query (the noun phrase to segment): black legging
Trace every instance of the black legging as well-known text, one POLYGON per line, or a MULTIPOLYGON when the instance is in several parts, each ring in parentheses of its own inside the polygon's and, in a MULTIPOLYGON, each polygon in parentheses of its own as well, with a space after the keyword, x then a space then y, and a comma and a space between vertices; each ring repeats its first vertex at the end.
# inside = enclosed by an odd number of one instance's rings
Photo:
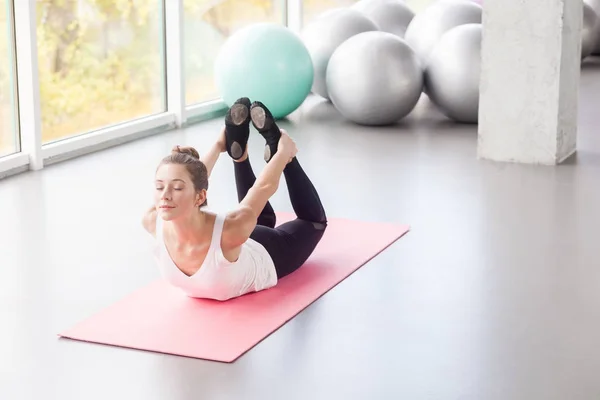
MULTIPOLYGON (((327 217, 316 190, 295 157, 285 168, 283 172, 285 177, 292 206, 297 218, 282 224, 275 228, 276 222, 275 212, 268 201, 258 218, 256 226, 250 237, 264 246, 274 262, 278 278, 282 278, 302 266, 311 254, 321 239, 327 226, 327 217)), ((243 199, 255 182, 256 178, 248 158, 242 162, 234 162, 234 167, 237 191, 239 202, 243 199)))

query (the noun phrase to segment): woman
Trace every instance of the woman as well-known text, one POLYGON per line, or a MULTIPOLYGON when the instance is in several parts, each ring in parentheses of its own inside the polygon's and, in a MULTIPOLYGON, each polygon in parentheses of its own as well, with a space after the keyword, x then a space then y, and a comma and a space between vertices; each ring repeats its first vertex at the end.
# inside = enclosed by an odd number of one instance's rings
POLYGON ((327 225, 326 215, 317 192, 296 158, 297 147, 286 132, 278 128, 269 110, 260 102, 250 103, 249 98, 241 98, 227 111, 225 125, 220 137, 204 157, 200 158, 197 151, 190 147, 175 147, 170 155, 163 159, 157 169, 154 205, 143 217, 143 227, 156 238, 157 247, 155 257, 166 280, 192 297, 208 298, 222 301, 272 287, 283 277, 298 269, 309 257, 322 237, 327 225), (203 208, 207 203, 208 178, 219 156, 226 151, 233 160, 239 205, 236 209, 224 214, 208 212, 203 208), (276 227, 275 213, 268 200, 276 192, 282 173, 285 178, 296 219, 284 223, 276 227), (250 164, 247 148, 250 130, 250 121, 265 140, 265 160, 267 164, 257 180, 250 164))

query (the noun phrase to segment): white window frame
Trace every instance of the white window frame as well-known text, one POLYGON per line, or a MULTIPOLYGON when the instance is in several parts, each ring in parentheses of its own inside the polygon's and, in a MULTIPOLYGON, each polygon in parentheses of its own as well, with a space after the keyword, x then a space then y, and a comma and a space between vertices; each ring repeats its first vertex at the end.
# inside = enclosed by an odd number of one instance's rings
POLYGON ((35 18, 31 18, 32 10, 35 11, 35 0, 18 0, 8 2, 9 15, 7 17, 13 28, 9 30, 11 35, 12 48, 16 51, 16 76, 13 80, 16 85, 16 96, 17 112, 14 116, 17 120, 16 126, 20 137, 20 152, 0 158, 0 176, 20 171, 25 167, 34 170, 41 169, 43 165, 41 157, 41 141, 39 93, 39 86, 37 70, 37 47, 32 46, 32 41, 36 41, 35 18), (16 42, 17 35, 20 39, 16 42))
POLYGON ((285 4, 286 12, 286 26, 299 35, 303 26, 303 0, 287 0, 285 4))
MULTIPOLYGON (((11 38, 15 45, 17 63, 16 68, 17 73, 18 123, 20 135, 20 152, 11 155, 0 157, 0 178, 26 170, 40 170, 46 165, 150 135, 181 127, 218 116, 225 112, 226 104, 219 99, 186 106, 185 97, 184 48, 184 15, 183 0, 163 0, 165 30, 164 47, 166 74, 166 111, 161 113, 120 123, 104 128, 86 132, 47 144, 42 144, 41 125, 41 111, 39 87, 37 42, 36 29, 36 0, 7 0, 11 3, 14 19, 14 35, 20 39, 11 38)), ((302 28, 303 0, 279 0, 284 1, 285 25, 298 34, 302 28)))

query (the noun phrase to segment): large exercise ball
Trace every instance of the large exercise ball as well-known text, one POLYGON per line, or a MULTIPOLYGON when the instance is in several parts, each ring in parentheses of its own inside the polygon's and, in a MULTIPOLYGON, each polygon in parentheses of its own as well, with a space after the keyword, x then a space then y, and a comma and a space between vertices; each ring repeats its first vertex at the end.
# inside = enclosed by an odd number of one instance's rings
POLYGON ((417 54, 424 65, 427 63, 427 58, 444 33, 451 29, 460 25, 472 23, 482 23, 482 8, 480 5, 468 0, 439 0, 416 15, 410 23, 406 32, 405 38, 407 42, 417 54))
POLYGON ((298 35, 282 25, 270 23, 257 23, 241 29, 231 35, 223 45, 215 61, 215 81, 217 88, 225 103, 230 107, 239 97, 248 97, 253 101, 262 101, 277 119, 283 118, 297 109, 310 93, 314 74, 310 54, 298 35))
POLYGON ((598 16, 592 7, 589 4, 585 3, 583 5, 583 16, 581 36, 581 60, 591 55, 595 48, 597 40, 597 31, 596 27, 598 20, 598 16))
POLYGON ((474 123, 478 122, 479 96, 479 86, 481 63, 481 51, 482 29, 481 24, 464 24, 450 30, 443 35, 431 53, 424 75, 426 91, 431 101, 448 117, 458 122, 467 123, 474 123))
POLYGON ((597 21, 594 27, 594 33, 593 35, 595 39, 595 44, 592 50, 591 55, 600 55, 600 0, 585 0, 584 3, 590 6, 595 12, 597 16, 597 21))
POLYGON ((365 32, 378 30, 376 24, 357 10, 346 8, 337 8, 324 13, 311 22, 301 31, 300 35, 309 53, 312 60, 314 72, 314 77, 311 90, 314 93, 327 99, 329 98, 325 81, 326 71, 330 57, 340 44, 354 35, 365 32))
POLYGON ((416 55, 404 40, 391 33, 379 31, 357 34, 341 44, 332 55, 326 74, 326 82, 332 104, 345 118, 358 124, 372 126, 393 124, 408 115, 416 105, 422 92, 423 82, 423 72, 416 55))
POLYGON ((401 0, 360 0, 350 7, 359 11, 369 18, 378 26, 379 30, 391 33, 403 38, 407 28, 416 14, 401 0))

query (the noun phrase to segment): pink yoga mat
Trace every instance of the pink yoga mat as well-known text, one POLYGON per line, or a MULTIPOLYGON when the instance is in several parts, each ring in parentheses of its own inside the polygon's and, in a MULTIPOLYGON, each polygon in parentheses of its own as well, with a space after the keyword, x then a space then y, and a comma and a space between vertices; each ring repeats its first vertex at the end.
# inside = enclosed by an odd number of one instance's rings
MULTIPOLYGON (((233 362, 288 321, 388 246, 408 232, 409 226, 338 219, 330 219, 327 231, 310 259, 298 270, 284 278, 273 288, 223 302, 188 297, 178 290, 161 280, 135 291, 131 294, 59 335, 66 338, 109 345, 223 362, 233 362)), ((289 219, 290 214, 278 214, 279 223, 289 219)))

